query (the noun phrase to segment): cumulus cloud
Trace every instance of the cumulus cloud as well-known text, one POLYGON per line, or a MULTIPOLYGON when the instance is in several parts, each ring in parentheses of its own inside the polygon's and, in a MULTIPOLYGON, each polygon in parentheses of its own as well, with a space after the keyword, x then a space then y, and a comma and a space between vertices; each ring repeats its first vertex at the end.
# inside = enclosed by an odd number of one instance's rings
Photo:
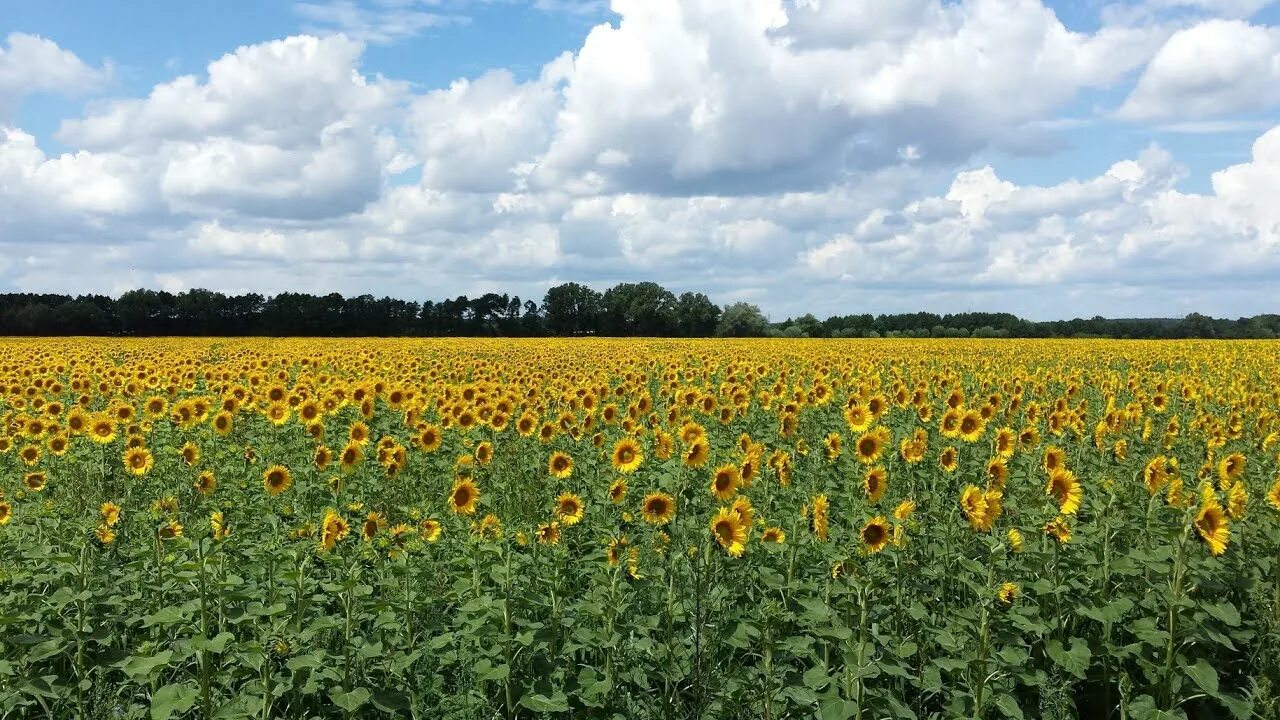
POLYGON ((1258 279, 1280 271, 1280 212, 1270 200, 1280 188, 1280 130, 1279 126, 1257 139, 1251 160, 1213 174, 1211 194, 1187 194, 1174 188, 1185 172, 1165 150, 1153 145, 1135 159, 1120 162, 1098 177, 1043 187, 1019 186, 1000 179, 990 167, 958 173, 945 197, 916 201, 899 208, 874 210, 857 228, 803 254, 805 268, 815 275, 851 281, 866 286, 912 284, 924 291, 970 289, 978 293, 995 288, 1031 288, 1050 297, 1061 297, 1073 288, 1092 287, 1142 289, 1165 295, 1175 285, 1187 296, 1212 303, 1210 289, 1234 287, 1238 280, 1258 279))
POLYGON ((1268 108, 1280 103, 1280 29, 1249 24, 1238 20, 1211 20, 1177 32, 1163 45, 1145 69, 1135 89, 1118 112, 1122 118, 1143 119, 1174 117, 1200 118, 1268 108))
MULTIPOLYGON (((1280 270, 1280 218, 1271 200, 1280 189, 1280 127, 1259 137, 1250 161, 1220 170, 1205 194, 1180 191, 1187 170, 1156 145, 1094 177, 1036 185, 1014 182, 1001 170, 1002 154, 1056 153, 1062 132, 1090 124, 1107 133, 1114 117, 1080 108, 1082 92, 1133 88, 1120 114, 1182 132, 1263 132, 1254 119, 1220 115, 1257 106, 1273 87, 1254 85, 1275 30, 1226 17, 1249 17, 1250 0, 1152 0, 1146 11, 1190 13, 1171 22, 1103 21, 1094 31, 1071 31, 1039 0, 742 0, 727 14, 722 0, 613 0, 614 21, 593 27, 581 47, 524 76, 500 67, 433 89, 415 87, 364 68, 366 43, 391 42, 414 26, 379 30, 377 12, 460 13, 474 0, 329 2, 309 20, 351 33, 294 37, 236 48, 202 72, 158 84, 145 96, 94 101, 57 131, 66 154, 45 153, 30 132, 0 128, 0 243, 4 277, 12 288, 66 290, 66 264, 74 261, 89 291, 116 292, 134 286, 242 291, 379 292, 420 299, 496 290, 538 299, 551 283, 572 279, 598 285, 652 278, 678 290, 705 290, 718 302, 759 301, 771 314, 974 309, 1010 310, 1034 316, 1260 312, 1267 274, 1280 270), (1229 44, 1231 52, 1191 69, 1187 57, 1229 44)), ((592 4, 551 2, 548 11, 592 4)))
POLYGON ((76 94, 99 88, 111 77, 111 67, 94 68, 86 64, 75 54, 60 47, 53 41, 39 36, 21 33, 10 33, 0 48, 0 122, 12 114, 23 95, 39 92, 76 94))
POLYGON ((912 158, 930 163, 952 163, 1061 107, 1083 88, 1109 86, 1140 65, 1164 37, 1157 28, 1105 27, 1092 34, 1071 32, 1039 0, 973 0, 959 4, 930 0, 911 0, 899 8, 868 0, 744 0, 729 14, 714 0, 614 0, 621 23, 594 27, 577 54, 552 142, 534 177, 547 186, 586 180, 586 188, 656 192, 749 192, 821 186, 845 174, 899 163, 901 148, 912 147, 912 158), (630 161, 620 165, 600 161, 621 155, 630 161))

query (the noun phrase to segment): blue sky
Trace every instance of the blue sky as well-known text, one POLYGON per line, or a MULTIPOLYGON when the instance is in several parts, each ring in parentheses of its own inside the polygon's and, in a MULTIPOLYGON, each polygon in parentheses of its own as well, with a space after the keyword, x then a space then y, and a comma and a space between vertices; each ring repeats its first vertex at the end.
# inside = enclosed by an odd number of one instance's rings
POLYGON ((1269 272, 1280 269, 1280 219, 1268 198, 1280 168, 1280 3, 1263 0, 900 0, 382 0, 11 3, 0 25, 0 290, 119 292, 130 287, 377 292, 419 298, 507 289, 537 298, 549 284, 573 279, 599 286, 641 278, 708 292, 718 301, 750 300, 773 315, 930 309, 1006 310, 1037 318, 1103 315, 1240 314, 1277 310, 1269 272), (70 257, 87 270, 72 283, 63 271, 70 257))

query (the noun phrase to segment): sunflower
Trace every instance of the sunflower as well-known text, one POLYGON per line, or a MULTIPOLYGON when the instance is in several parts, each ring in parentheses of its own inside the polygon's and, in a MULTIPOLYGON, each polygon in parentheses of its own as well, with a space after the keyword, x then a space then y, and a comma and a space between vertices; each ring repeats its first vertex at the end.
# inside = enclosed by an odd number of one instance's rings
POLYGON ((863 464, 871 465, 878 461, 889 439, 889 431, 884 426, 863 433, 855 443, 855 456, 863 464))
POLYGON ((742 557, 747 539, 747 530, 741 521, 739 515, 730 508, 722 507, 712 519, 709 524, 710 531, 718 544, 733 558, 742 557))
POLYGON ((996 432, 994 439, 994 450, 998 457, 1007 459, 1012 456, 1017 445, 1017 438, 1011 427, 1001 427, 996 432))
POLYGON ((538 526, 536 533, 537 541, 540 544, 554 545, 558 543, 560 538, 560 526, 558 522, 553 521, 548 523, 544 523, 538 526))
POLYGON ((782 528, 775 526, 770 526, 765 528, 761 535, 761 542, 765 544, 781 544, 785 543, 786 535, 782 528))
POLYGON ((285 466, 279 465, 272 465, 265 470, 263 474, 263 486, 267 493, 273 496, 277 496, 289 489, 293 482, 291 472, 285 466))
POLYGON ((659 526, 669 523, 676 513, 676 500, 671 496, 662 492, 651 492, 643 498, 641 509, 644 520, 649 524, 659 526))
POLYGON ((1045 472, 1051 474, 1055 471, 1064 468, 1065 464, 1065 452, 1062 448, 1055 446, 1050 446, 1044 451, 1042 463, 1045 472))
POLYGON ((1148 492, 1153 495, 1159 492, 1169 482, 1169 473, 1167 467, 1165 456, 1157 456, 1151 460, 1144 466, 1143 475, 1144 483, 1148 492))
POLYGON ((221 436, 225 436, 230 433, 234 425, 233 416, 230 412, 223 411, 214 416, 212 425, 215 432, 221 436))
POLYGON ((33 491, 38 492, 43 491, 47 484, 47 478, 45 472, 35 472, 27 473, 24 478, 24 483, 27 488, 33 491))
POLYGON ((116 436, 116 423, 111 417, 104 414, 94 416, 89 423, 89 436, 94 443, 101 444, 107 444, 113 441, 116 436))
POLYGON ((547 464, 547 470, 548 474, 559 479, 566 479, 572 475, 574 467, 574 463, 572 457, 568 454, 562 451, 557 450, 550 455, 547 464))
POLYGON ((685 466, 692 468, 699 468, 706 464, 710 455, 710 449, 709 444, 705 437, 700 436, 688 444, 683 454, 682 461, 685 466))
POLYGON ((942 450, 939 456, 939 465, 942 470, 949 473, 957 471, 958 465, 958 452, 954 446, 948 446, 942 450))
POLYGON ((220 511, 214 511, 210 517, 210 526, 215 540, 223 540, 230 536, 231 532, 230 524, 225 521, 224 514, 220 511))
POLYGON ((709 489, 711 494, 721 500, 728 500, 736 494, 740 480, 740 469, 735 465, 727 464, 716 468, 709 489))
POLYGON ((195 490, 205 496, 209 495, 215 491, 217 486, 217 481, 212 471, 207 470, 200 473, 193 485, 195 490))
POLYGON ((891 527, 884 516, 875 516, 863 526, 860 532, 860 537, 863 545, 868 552, 873 554, 881 552, 891 539, 891 527))
POLYGON ((845 408, 843 415, 846 423, 852 432, 861 433, 865 431, 875 419, 872 413, 864 406, 860 404, 853 404, 845 408))
POLYGON ((575 525, 583 518, 585 506, 581 498, 574 493, 564 492, 557 496, 554 511, 557 517, 567 526, 575 525))
POLYGON ((744 496, 738 496, 731 505, 731 509, 738 514, 740 520, 743 524, 749 535, 755 522, 755 510, 750 500, 744 496))
POLYGON ((615 504, 620 504, 625 500, 628 489, 628 485, 626 479, 622 478, 617 478, 610 486, 608 490, 608 496, 611 502, 615 504))
POLYGON ((988 486, 998 489, 1003 489, 1007 483, 1009 472, 1007 464, 1004 458, 997 456, 990 459, 986 466, 986 474, 988 482, 988 486))
POLYGON ((193 442, 187 442, 181 448, 179 453, 185 465, 189 467, 193 466, 199 461, 200 455, 200 450, 193 442))
POLYGON ((812 498, 812 515, 811 526, 814 533, 820 542, 827 542, 829 535, 829 500, 825 494, 820 494, 812 498))
POLYGON ((428 518, 423 520, 419 523, 419 535, 429 543, 435 543, 439 538, 442 532, 442 524, 437 520, 428 518))
POLYGON ((313 464, 317 471, 324 471, 332 462, 334 455, 333 451, 325 445, 318 445, 313 455, 313 464))
POLYGON ((963 414, 957 429, 959 438, 966 442, 973 443, 978 441, 984 433, 985 427, 985 420, 979 412, 973 410, 969 410, 963 414))
POLYGON ((1244 518, 1246 512, 1246 508, 1249 497, 1243 481, 1237 480, 1227 489, 1227 513, 1231 520, 1240 520, 1244 518))
POLYGON ((122 461, 125 468, 131 475, 138 476, 142 476, 148 473, 154 466, 154 458, 151 452, 145 448, 141 447, 135 447, 127 450, 122 457, 122 461))
POLYGON ((34 466, 39 462, 41 455, 40 447, 36 445, 27 445, 22 448, 19 454, 24 463, 28 466, 34 466))
POLYGON ((986 496, 984 492, 976 486, 968 485, 961 494, 960 505, 972 529, 979 531, 983 529, 986 524, 986 520, 988 508, 986 496))
POLYGON ((113 527, 117 525, 121 518, 121 508, 113 502, 103 502, 99 510, 102 523, 109 527, 113 527))
POLYGON ((1068 543, 1072 536, 1072 532, 1065 516, 1058 516, 1048 522, 1044 527, 1045 532, 1056 539, 1059 543, 1063 544, 1068 543))
POLYGON ((1015 553, 1021 553, 1023 546, 1023 537, 1020 531, 1016 528, 1012 528, 1008 531, 1007 536, 1011 550, 1015 553))
POLYGON ((827 459, 834 460, 840 457, 842 450, 842 436, 837 432, 830 432, 824 439, 825 454, 827 459))
POLYGON ((440 448, 443 437, 441 429, 435 425, 427 425, 419 430, 417 438, 417 443, 419 448, 426 452, 433 452, 440 448))
MULTIPOLYGON (((111 545, 117 539, 117 534, 109 527, 103 524, 100 524, 94 528, 94 538, 100 545, 105 546, 111 545)), ((0 521, 0 526, 4 523, 0 521)))
POLYGON ((1217 473, 1223 488, 1228 487, 1231 483, 1240 479, 1244 472, 1246 463, 1245 457, 1239 453, 1232 453, 1219 462, 1217 468, 1217 473))
POLYGON ((480 494, 478 486, 469 478, 459 478, 454 484, 449 497, 449 504, 451 511, 455 514, 464 516, 475 514, 480 494))
POLYGON ((635 471, 643 461, 644 457, 641 446, 634 440, 630 438, 623 438, 616 443, 613 449, 611 461, 614 469, 621 473, 628 474, 635 471))
POLYGON ((477 445, 473 453, 476 461, 482 465, 487 465, 493 460, 494 450, 492 443, 488 441, 483 441, 477 445))
POLYGON ((997 598, 1000 604, 1007 607, 1013 604, 1020 594, 1020 588, 1017 584, 1010 582, 1004 582, 997 591, 997 598))
POLYGON ((1270 506, 1277 511, 1280 511, 1280 477, 1277 477, 1267 494, 1267 501, 1270 506))
POLYGON ((473 521, 471 529, 472 536, 478 539, 495 541, 501 539, 503 535, 500 519, 496 515, 491 513, 486 515, 478 521, 473 521))
POLYGON ((1195 530, 1214 556, 1222 555, 1226 550, 1230 537, 1229 521, 1216 497, 1210 492, 1205 493, 1202 504, 1195 517, 1194 524, 1195 530))
POLYGON ((320 548, 324 551, 330 551, 334 549, 336 543, 347 537, 350 531, 350 524, 335 509, 328 509, 321 523, 321 531, 320 548))
POLYGON ((620 563, 622 554, 626 550, 629 542, 625 536, 610 538, 607 544, 606 553, 606 558, 608 563, 611 567, 615 567, 620 563))
POLYGON ((386 524, 387 520, 382 514, 375 511, 370 511, 367 515, 361 526, 361 536, 365 542, 371 541, 386 524))
POLYGON ((170 520, 158 526, 157 535, 160 540, 170 540, 182 537, 184 532, 183 526, 177 520, 170 520))
POLYGON ((47 447, 54 456, 61 457, 65 455, 69 448, 69 442, 67 436, 59 433, 50 436, 46 444, 47 447))
POLYGON ((12 509, 12 504, 6 501, 0 501, 0 526, 8 524, 12 518, 13 514, 12 509))
POLYGON ((352 441, 345 446, 340 456, 339 464, 341 469, 345 472, 350 472, 363 460, 363 451, 360 444, 352 441))
POLYGON ((1082 488, 1074 473, 1063 468, 1059 467, 1051 473, 1046 487, 1045 494, 1052 497, 1059 506, 1059 515, 1074 515, 1079 510, 1083 494, 1082 488))
POLYGON ((368 426, 363 421, 356 421, 351 423, 348 429, 348 438, 350 442, 362 445, 368 442, 370 438, 370 434, 368 426))
POLYGON ((864 491, 868 500, 872 504, 876 504, 883 496, 887 488, 887 474, 885 470, 882 466, 877 465, 868 469, 864 477, 863 484, 864 491))
POLYGON ((893 512, 894 517, 899 521, 903 521, 907 519, 915 512, 917 505, 913 500, 908 499, 900 502, 895 508, 893 512))

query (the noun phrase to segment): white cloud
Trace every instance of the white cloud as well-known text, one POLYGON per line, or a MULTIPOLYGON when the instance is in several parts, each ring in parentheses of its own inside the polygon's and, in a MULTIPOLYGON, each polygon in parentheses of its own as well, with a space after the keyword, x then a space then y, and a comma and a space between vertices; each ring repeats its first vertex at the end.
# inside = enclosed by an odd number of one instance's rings
POLYGON ((465 16, 425 11, 393 2, 384 2, 366 6, 352 0, 330 0, 323 2, 299 2, 294 4, 294 12, 308 22, 307 31, 338 31, 353 39, 374 44, 389 44, 415 37, 429 29, 449 26, 468 22, 465 16))
MULTIPOLYGON (((390 294, 419 299, 498 290, 539 298, 548 284, 569 279, 600 285, 653 278, 676 290, 703 290, 720 302, 750 298, 774 314, 977 309, 1011 310, 1033 316, 1179 314, 1173 311, 1244 312, 1262 310, 1263 273, 1280 269, 1280 218, 1271 200, 1280 189, 1280 128, 1259 138, 1251 161, 1216 173, 1209 194, 1179 192, 1186 171, 1156 146, 1091 178, 1034 185, 1009 181, 999 152, 1053 152, 1060 132, 1090 125, 1109 133, 1114 119, 1073 105, 1087 89, 1124 87, 1159 50, 1130 101, 1149 109, 1167 101, 1195 108, 1205 94, 1223 93, 1244 74, 1224 58, 1199 81, 1181 68, 1180 42, 1218 24, 1270 36, 1271 28, 1218 20, 1189 26, 1171 40, 1173 24, 1104 22, 1096 32, 1072 32, 1037 0, 742 0, 727 14, 722 0, 614 0, 615 22, 593 28, 579 51, 555 58, 529 77, 498 68, 425 91, 363 69, 365 43, 395 40, 394 29, 348 27, 357 35, 301 36, 237 48, 196 74, 158 84, 145 96, 92 102, 82 117, 64 121, 57 137, 71 151, 49 156, 23 130, 0 130, 0 247, 8 286, 26 289, 65 289, 65 267, 73 261, 88 290, 114 292, 133 286, 390 294)), ((390 1, 349 7, 362 12, 458 13, 477 0, 390 1)), ((1246 131, 1251 121, 1232 117, 1188 122, 1183 111, 1168 114, 1167 131, 1246 131)), ((1225 15, 1248 8, 1185 0, 1180 10, 1225 15)))
POLYGON ((1135 89, 1118 112, 1119 116, 1130 119, 1166 118, 1171 117, 1198 118, 1229 115, 1236 112, 1264 109, 1280 103, 1280 29, 1253 25, 1237 20, 1210 20, 1174 34, 1156 54, 1146 68, 1135 89))
POLYGON ((111 65, 96 69, 88 65, 72 52, 61 48, 53 41, 39 36, 21 33, 10 33, 0 48, 0 123, 12 113, 23 96, 38 92, 65 94, 76 94, 99 88, 111 78, 111 65))

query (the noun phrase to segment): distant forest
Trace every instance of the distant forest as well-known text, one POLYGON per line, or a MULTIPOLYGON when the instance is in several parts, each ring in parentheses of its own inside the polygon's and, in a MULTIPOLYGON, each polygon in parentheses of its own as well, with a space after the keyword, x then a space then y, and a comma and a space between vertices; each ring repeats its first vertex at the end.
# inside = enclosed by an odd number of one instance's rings
POLYGON ((38 336, 89 335, 157 336, 162 335, 223 336, 502 336, 807 337, 957 337, 1266 338, 1280 337, 1280 315, 1270 314, 1238 319, 1218 319, 1194 313, 1179 319, 1081 319, 1034 322, 1006 313, 969 313, 849 314, 820 319, 808 314, 771 323, 757 306, 742 302, 719 307, 704 294, 688 292, 676 295, 654 282, 621 283, 602 292, 575 282, 550 288, 540 302, 497 293, 418 302, 368 295, 345 297, 336 293, 320 296, 296 293, 231 295, 200 289, 177 293, 147 290, 128 291, 116 299, 104 295, 0 294, 0 334, 38 336))

